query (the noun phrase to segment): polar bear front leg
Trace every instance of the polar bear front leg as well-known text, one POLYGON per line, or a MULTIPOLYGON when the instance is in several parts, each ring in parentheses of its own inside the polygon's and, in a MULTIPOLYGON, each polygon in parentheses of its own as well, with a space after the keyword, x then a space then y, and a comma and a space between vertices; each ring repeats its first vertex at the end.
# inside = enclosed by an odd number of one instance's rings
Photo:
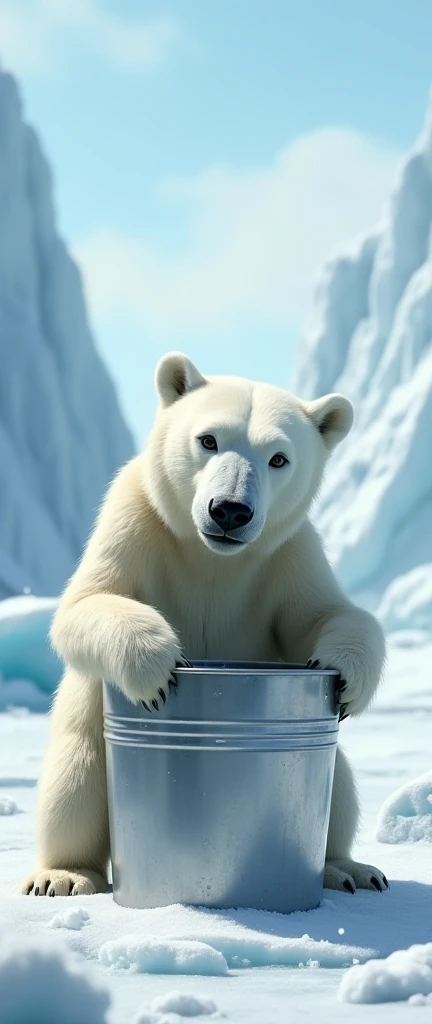
POLYGON ((357 888, 381 891, 389 887, 386 877, 381 871, 373 866, 353 861, 349 856, 359 823, 359 804, 352 769, 343 751, 338 747, 336 757, 324 878, 324 887, 348 892, 354 894, 357 888))
POLYGON ((22 887, 23 895, 54 896, 83 895, 106 891, 109 842, 101 683, 81 676, 69 669, 65 675, 58 690, 52 715, 50 741, 39 784, 38 803, 38 866, 25 881, 22 887))
POLYGON ((311 661, 324 669, 331 668, 338 671, 342 680, 341 694, 342 708, 342 717, 361 714, 370 703, 379 684, 385 660, 385 641, 383 632, 377 620, 369 613, 350 604, 348 607, 338 610, 333 616, 326 617, 316 636, 311 661))
POLYGON ((158 711, 177 684, 173 676, 177 665, 183 662, 178 638, 165 618, 152 607, 119 595, 98 593, 94 595, 70 599, 66 596, 61 603, 54 618, 51 630, 51 640, 56 651, 77 673, 92 679, 104 679, 117 686, 132 703, 142 702, 147 709, 158 711))

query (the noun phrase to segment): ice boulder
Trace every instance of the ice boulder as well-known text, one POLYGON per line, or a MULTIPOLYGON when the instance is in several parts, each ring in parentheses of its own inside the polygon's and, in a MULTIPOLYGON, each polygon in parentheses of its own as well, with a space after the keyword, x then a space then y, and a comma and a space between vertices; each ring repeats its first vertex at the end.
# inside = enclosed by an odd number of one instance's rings
POLYGON ((377 838, 379 842, 391 844, 404 843, 432 843, 432 769, 418 778, 402 786, 386 800, 379 814, 377 833, 377 838))
POLYGON ((50 645, 48 636, 52 617, 57 605, 57 598, 40 598, 24 595, 0 601, 0 677, 1 681, 16 680, 26 680, 45 693, 51 693, 56 687, 60 678, 62 666, 50 645))
MULTIPOLYGON (((353 1003, 376 1003, 409 1001, 411 1005, 416 1005, 417 997, 428 997, 432 992, 432 942, 422 945, 413 945, 408 949, 395 951, 385 959, 371 960, 364 964, 350 968, 342 979, 338 994, 341 1001, 353 1003)), ((418 1005, 424 1005, 422 999, 418 1005)))

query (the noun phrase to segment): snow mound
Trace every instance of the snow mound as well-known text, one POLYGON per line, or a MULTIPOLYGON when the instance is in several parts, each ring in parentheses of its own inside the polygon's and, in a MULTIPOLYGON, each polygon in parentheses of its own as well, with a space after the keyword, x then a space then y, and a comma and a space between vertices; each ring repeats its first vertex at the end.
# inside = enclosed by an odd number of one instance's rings
POLYGON ((408 949, 394 952, 385 960, 370 960, 365 964, 351 967, 343 978, 339 990, 338 996, 341 1001, 356 1003, 380 1003, 412 1000, 411 997, 415 997, 416 1005, 418 996, 427 996, 432 993, 432 942, 424 945, 413 945, 408 949))
POLYGON ((218 1008, 212 999, 206 999, 187 992, 181 992, 176 989, 161 996, 156 997, 151 1004, 151 1010, 155 1013, 175 1013, 181 1017, 193 1017, 201 1015, 206 1015, 215 1014, 218 1008))
POLYGON ((388 631, 414 628, 432 630, 432 598, 430 569, 432 562, 432 461, 428 453, 432 422, 432 115, 416 146, 402 166, 381 225, 372 232, 329 260, 321 275, 310 322, 299 347, 300 357, 291 382, 293 390, 308 400, 330 392, 342 392, 353 400, 356 415, 353 430, 332 460, 314 515, 328 552, 343 586, 357 601, 379 612, 388 631))
POLYGON ((229 969, 223 954, 206 943, 193 940, 168 939, 162 940, 143 938, 139 935, 130 935, 103 943, 99 953, 99 960, 105 966, 120 969, 132 968, 141 973, 212 975, 225 975, 229 969))
POLYGON ((417 1006, 432 1005, 432 995, 426 996, 420 994, 416 994, 408 998, 408 1004, 413 1006, 417 1006))
POLYGON ((95 346, 88 323, 80 274, 57 232, 53 202, 51 174, 35 132, 23 122, 18 91, 13 77, 0 71, 0 361, 7 371, 0 374, 0 598, 23 592, 26 587, 40 594, 58 593, 73 570, 89 532, 104 491, 118 467, 133 455, 133 440, 120 412, 116 391, 95 346))
POLYGON ((75 907, 69 909, 62 914, 56 914, 49 922, 50 927, 55 928, 65 928, 69 930, 80 930, 89 920, 89 913, 80 907, 75 907))
POLYGON ((9 797, 0 795, 0 816, 11 816, 20 813, 20 809, 15 801, 9 797))
POLYGON ((178 1014, 174 1013, 163 1014, 162 1016, 158 1013, 152 1013, 154 1012, 143 1010, 145 1011, 140 1012, 134 1022, 134 1024, 182 1024, 182 1019, 178 1014))
POLYGON ((39 713, 43 713, 49 710, 50 700, 50 696, 48 692, 43 691, 30 680, 20 679, 14 679, 4 682, 0 675, 0 712, 11 711, 17 709, 39 713))
POLYGON ((0 602, 0 677, 6 681, 19 679, 30 681, 41 690, 50 693, 55 689, 62 671, 62 665, 52 649, 49 640, 49 633, 52 617, 57 607, 58 601, 54 598, 39 598, 32 596, 18 596, 0 602))
POLYGON ((105 1024, 111 1000, 107 990, 102 988, 88 965, 69 952, 40 939, 16 940, 9 934, 0 940, 0 1024, 90 1024, 105 1024))
POLYGON ((419 778, 402 786, 393 794, 389 797, 382 807, 379 816, 377 830, 377 838, 379 842, 391 844, 402 843, 432 843, 432 770, 419 778))

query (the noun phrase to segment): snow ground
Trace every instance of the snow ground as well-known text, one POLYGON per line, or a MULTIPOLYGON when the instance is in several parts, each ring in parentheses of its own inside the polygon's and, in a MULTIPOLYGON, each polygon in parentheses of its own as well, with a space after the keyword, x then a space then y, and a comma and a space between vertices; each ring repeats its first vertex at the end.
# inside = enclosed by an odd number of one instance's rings
POLYGON ((108 987, 113 1001, 107 1018, 111 1024, 129 1024, 148 1014, 156 1000, 175 990, 214 1002, 228 1020, 256 1024, 315 1021, 319 1011, 321 1022, 360 1020, 387 1022, 430 1021, 431 1004, 426 1000, 361 1006, 339 1000, 338 991, 348 965, 432 941, 432 846, 425 843, 381 845, 375 839, 377 815, 384 801, 403 785, 431 770, 432 690, 429 671, 432 643, 415 644, 416 636, 406 634, 391 643, 388 675, 375 707, 360 720, 344 722, 341 731, 342 741, 355 766, 364 816, 356 850, 357 857, 380 866, 392 883, 389 893, 358 892, 353 896, 326 891, 319 910, 287 916, 251 911, 211 912, 179 907, 137 912, 115 906, 110 895, 81 898, 73 907, 64 899, 23 898, 16 894, 19 883, 33 866, 36 782, 48 734, 48 717, 14 709, 0 715, 0 799, 14 801, 21 813, 0 816, 0 932, 8 939, 49 937, 84 956, 96 977, 108 987), (192 967, 198 974, 160 973, 172 969, 173 958, 193 956, 192 942, 208 944, 192 967), (152 971, 146 974, 122 967, 106 967, 103 962, 119 961, 125 951, 152 971), (220 970, 223 957, 227 965, 214 977, 205 971, 220 970), (124 939, 134 935, 134 945, 124 939))

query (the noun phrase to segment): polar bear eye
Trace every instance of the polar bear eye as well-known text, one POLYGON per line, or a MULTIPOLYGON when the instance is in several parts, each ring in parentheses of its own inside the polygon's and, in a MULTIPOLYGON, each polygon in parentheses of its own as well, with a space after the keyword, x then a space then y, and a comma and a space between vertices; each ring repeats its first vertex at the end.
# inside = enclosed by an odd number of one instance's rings
POLYGON ((289 462, 288 458, 281 453, 276 453, 272 458, 269 463, 270 466, 274 468, 281 468, 288 464, 289 462))
POLYGON ((200 438, 201 444, 204 449, 208 451, 217 451, 217 444, 216 440, 213 435, 205 435, 200 438))

